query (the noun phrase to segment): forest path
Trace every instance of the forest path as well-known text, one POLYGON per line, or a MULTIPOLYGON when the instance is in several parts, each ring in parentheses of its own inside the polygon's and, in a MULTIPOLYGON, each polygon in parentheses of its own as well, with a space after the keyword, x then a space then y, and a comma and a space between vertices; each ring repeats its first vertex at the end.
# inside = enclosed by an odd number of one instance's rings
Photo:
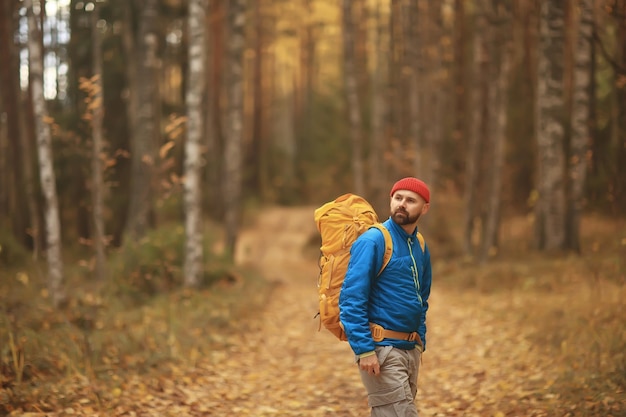
MULTIPOLYGON (((243 335, 241 343, 231 350, 200 361, 197 387, 203 409, 211 410, 210 415, 287 416, 369 416, 366 398, 348 343, 337 341, 327 330, 318 331, 318 321, 313 318, 318 309, 316 284, 318 268, 313 257, 302 255, 307 242, 316 232, 313 220, 313 207, 270 209, 261 213, 254 226, 242 232, 236 257, 239 263, 251 264, 260 268, 264 275, 277 284, 266 310, 246 326, 253 330, 243 335)), ((493 314, 499 309, 506 311, 507 304, 516 302, 514 294, 505 299, 465 292, 437 285, 437 273, 435 269, 428 323, 428 349, 424 354, 419 380, 418 407, 421 417, 442 416, 544 416, 549 414, 541 409, 551 397, 542 393, 551 382, 547 366, 543 366, 522 332, 506 321, 505 315, 493 314)))

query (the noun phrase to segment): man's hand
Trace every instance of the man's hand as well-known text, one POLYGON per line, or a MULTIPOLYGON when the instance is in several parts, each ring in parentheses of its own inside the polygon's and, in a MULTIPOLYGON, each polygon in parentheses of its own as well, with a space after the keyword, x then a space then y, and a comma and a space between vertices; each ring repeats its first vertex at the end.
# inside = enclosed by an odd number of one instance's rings
POLYGON ((359 365, 360 369, 367 372, 372 375, 380 375, 380 367, 378 359, 376 354, 369 356, 359 359, 359 365))

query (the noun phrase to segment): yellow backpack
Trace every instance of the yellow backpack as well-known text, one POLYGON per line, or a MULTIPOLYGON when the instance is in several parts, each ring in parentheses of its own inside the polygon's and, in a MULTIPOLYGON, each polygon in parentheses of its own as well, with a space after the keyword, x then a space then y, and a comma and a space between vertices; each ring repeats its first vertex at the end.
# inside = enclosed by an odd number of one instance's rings
POLYGON ((339 320, 339 309, 338 302, 341 289, 350 258, 350 249, 354 241, 363 233, 371 227, 375 227, 382 231, 385 241, 385 250, 382 267, 378 274, 382 272, 389 262, 393 251, 392 240, 389 231, 380 223, 372 206, 362 197, 352 194, 345 194, 315 210, 314 215, 317 228, 321 235, 321 252, 319 262, 320 272, 318 280, 320 330, 322 325, 342 341, 348 340, 339 320))

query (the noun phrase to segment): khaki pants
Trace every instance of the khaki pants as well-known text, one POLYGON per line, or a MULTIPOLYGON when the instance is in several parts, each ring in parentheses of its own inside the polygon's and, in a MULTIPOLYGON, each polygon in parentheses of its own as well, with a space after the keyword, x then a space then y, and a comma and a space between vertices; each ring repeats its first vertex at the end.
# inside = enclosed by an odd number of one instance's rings
POLYGON ((363 371, 360 372, 363 383, 368 393, 368 400, 372 417, 418 417, 417 409, 415 403, 418 376, 421 353, 419 349, 407 350, 398 349, 390 346, 376 347, 376 352, 380 365, 380 375, 375 376, 363 371))

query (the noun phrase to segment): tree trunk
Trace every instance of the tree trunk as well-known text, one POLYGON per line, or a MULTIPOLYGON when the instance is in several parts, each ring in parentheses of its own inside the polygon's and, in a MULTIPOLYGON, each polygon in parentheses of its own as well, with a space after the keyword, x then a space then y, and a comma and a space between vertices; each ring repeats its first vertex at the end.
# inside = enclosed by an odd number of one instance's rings
POLYGON ((354 27, 352 15, 352 4, 351 0, 343 0, 342 7, 343 39, 344 77, 345 83, 347 108, 349 119, 349 125, 352 149, 351 150, 351 157, 352 173, 354 181, 354 190, 357 195, 364 195, 365 189, 363 161, 363 156, 362 121, 357 86, 357 80, 355 64, 354 41, 354 27))
POLYGON ((150 225, 149 216, 153 208, 155 159, 158 139, 159 111, 156 105, 158 96, 159 72, 158 46, 158 0, 147 0, 142 4, 139 28, 139 47, 129 59, 135 61, 131 66, 130 71, 138 71, 131 76, 130 83, 136 82, 137 94, 135 102, 132 98, 130 104, 133 108, 130 115, 136 117, 131 123, 136 129, 133 133, 131 140, 131 189, 127 233, 132 239, 140 239, 145 235, 150 225))
POLYGON ((507 126, 508 102, 508 83, 512 58, 511 31, 512 22, 510 10, 503 4, 493 6, 494 12, 494 22, 491 26, 489 36, 490 52, 489 78, 496 81, 489 86, 489 140, 492 152, 486 178, 488 182, 487 201, 487 208, 484 219, 484 233, 479 261, 483 263, 496 253, 499 242, 498 236, 502 195, 502 181, 505 153, 507 126))
POLYGON ((488 60, 484 30, 487 24, 484 5, 484 0, 476 10, 476 25, 478 29, 474 31, 473 50, 473 89, 471 93, 471 129, 467 154, 465 161, 465 182, 463 187, 464 209, 463 248, 464 254, 469 257, 473 256, 474 252, 473 244, 474 224, 477 214, 476 210, 477 202, 481 144, 484 131, 483 126, 483 112, 485 100, 484 94, 487 83, 487 78, 486 64, 488 60))
POLYGON ((206 78, 205 72, 206 50, 205 0, 190 0, 188 8, 189 54, 189 70, 186 97, 187 119, 187 136, 185 144, 184 190, 186 244, 184 270, 184 286, 197 286, 200 281, 203 267, 203 262, 202 197, 200 182, 202 163, 203 112, 202 99, 205 92, 206 78))
POLYGON ((409 22, 407 26, 410 28, 406 44, 407 50, 407 66, 409 73, 409 86, 408 90, 409 98, 409 134, 411 147, 413 150, 413 171, 419 176, 423 169, 424 164, 423 157, 424 156, 420 122, 420 71, 421 63, 420 54, 421 44, 419 36, 420 31, 419 18, 419 0, 411 0, 409 3, 408 14, 409 22))
POLYGON ((101 280, 105 278, 106 274, 104 211, 104 203, 105 185, 103 180, 104 160, 103 117, 104 109, 102 76, 103 72, 102 57, 102 43, 100 30, 98 26, 99 14, 99 8, 97 4, 92 12, 92 16, 93 70, 93 92, 91 96, 92 126, 93 145, 92 154, 92 182, 91 186, 93 223, 95 231, 93 238, 95 249, 96 262, 95 269, 96 277, 101 280))
POLYGON ((400 54, 402 29, 401 20, 401 0, 391 0, 389 3, 389 22, 386 29, 388 34, 388 60, 386 105, 386 142, 388 157, 391 157, 391 175, 394 177, 401 177, 408 174, 400 168, 404 166, 404 159, 405 155, 403 147, 404 140, 401 122, 400 89, 401 75, 401 52, 400 54))
POLYGON ((373 73, 371 77, 371 109, 370 124, 371 128, 369 162, 369 200, 381 216, 383 212, 387 214, 389 203, 385 190, 388 174, 384 162, 385 126, 385 87, 386 71, 385 64, 389 62, 389 58, 385 48, 383 48, 385 28, 385 20, 382 16, 380 2, 376 2, 376 9, 371 14, 375 25, 374 36, 374 53, 377 58, 374 62, 373 73))
POLYGON ((537 129, 536 138, 538 146, 538 198, 535 211, 536 231, 536 243, 538 248, 544 250, 559 250, 564 248, 565 238, 565 176, 564 131, 562 121, 564 108, 563 93, 563 67, 564 17, 563 2, 559 0, 547 0, 541 4, 539 60, 538 65, 537 118, 537 129))
MULTIPOLYGON (((432 191, 436 186, 440 163, 439 155, 443 138, 444 113, 449 107, 445 91, 446 85, 440 74, 449 71, 445 68, 444 55, 451 53, 446 50, 445 34, 442 9, 443 5, 439 2, 429 2, 429 9, 428 20, 432 21, 432 30, 429 35, 430 40, 426 43, 439 46, 431 49, 434 55, 427 60, 431 61, 429 71, 432 76, 431 88, 427 95, 429 102, 432 107, 431 111, 428 115, 432 129, 425 129, 427 137, 422 150, 424 154, 422 158, 423 163, 422 171, 417 174, 429 184, 432 191)), ((427 216, 421 226, 426 226, 431 222, 432 216, 427 216)), ((436 199, 431 204, 436 204, 436 199)))
POLYGON ((575 52, 574 92, 572 118, 572 134, 570 144, 569 167, 570 194, 569 194, 566 239, 567 248, 580 253, 580 225, 584 199, 584 189, 587 167, 587 151, 590 138, 589 124, 590 120, 590 87, 592 82, 591 75, 591 46, 593 30, 593 12, 591 0, 579 0, 579 27, 575 52))
POLYGON ((229 35, 228 42, 228 78, 227 82, 228 96, 228 111, 227 138, 225 146, 225 166, 224 189, 226 240, 226 247, 231 257, 234 255, 240 220, 243 212, 241 192, 242 184, 242 170, 243 98, 243 55, 245 44, 245 35, 244 30, 246 6, 245 0, 230 0, 228 4, 229 35))
POLYGON ((23 152, 21 145, 18 112, 20 107, 18 98, 19 84, 19 70, 16 61, 17 52, 14 47, 13 37, 15 28, 14 8, 16 3, 11 1, 4 1, 0 6, 0 62, 4 63, 0 67, 1 110, 3 118, 0 124, 6 127, 2 147, 2 155, 4 171, 0 173, 2 177, 0 181, 0 216, 3 220, 0 224, 0 230, 7 232, 11 231, 18 242, 27 243, 28 220, 27 211, 21 209, 25 202, 23 190, 24 186, 24 176, 21 163, 23 152))
POLYGON ((615 97, 613 114, 615 114, 611 140, 616 150, 614 159, 613 159, 616 169, 615 175, 611 185, 614 190, 614 198, 613 207, 616 214, 626 212, 626 162, 626 119, 626 12, 626 0, 621 0, 618 7, 613 7, 613 12, 617 18, 616 51, 616 67, 614 73, 615 97))
POLYGON ((207 147, 206 156, 206 167, 207 201, 209 212, 214 219, 220 219, 223 209, 221 200, 222 190, 220 179, 223 167, 222 162, 223 151, 222 146, 223 140, 220 105, 220 100, 222 96, 222 86, 223 30, 223 5, 219 2, 210 2, 207 23, 207 54, 206 73, 207 83, 206 100, 205 133, 206 139, 204 143, 207 147))
POLYGON ((262 199, 268 195, 269 184, 267 179, 268 171, 265 131, 264 93, 265 91, 263 82, 264 40, 262 2, 258 0, 255 4, 255 38, 254 43, 255 53, 253 67, 253 84, 252 139, 252 143, 248 157, 249 163, 252 168, 251 173, 251 185, 258 197, 262 199))
POLYGON ((454 29, 455 31, 453 40, 454 44, 454 58, 455 62, 454 73, 454 81, 455 85, 454 92, 455 109, 454 120, 454 129, 452 133, 452 140, 455 145, 460 145, 465 142, 465 138, 467 134, 466 127, 467 120, 466 113, 468 112, 466 91, 468 91, 466 60, 466 53, 465 53, 468 35, 465 22, 466 18, 465 5, 465 0, 454 0, 454 29))
POLYGON ((45 213, 48 271, 48 286, 53 305, 58 306, 65 302, 66 298, 62 255, 61 250, 61 232, 55 174, 53 166, 52 144, 48 115, 43 90, 43 65, 41 45, 41 36, 38 27, 38 22, 34 13, 32 0, 25 0, 24 5, 28 14, 29 79, 31 87, 36 126, 41 187, 43 192, 46 205, 45 213))

